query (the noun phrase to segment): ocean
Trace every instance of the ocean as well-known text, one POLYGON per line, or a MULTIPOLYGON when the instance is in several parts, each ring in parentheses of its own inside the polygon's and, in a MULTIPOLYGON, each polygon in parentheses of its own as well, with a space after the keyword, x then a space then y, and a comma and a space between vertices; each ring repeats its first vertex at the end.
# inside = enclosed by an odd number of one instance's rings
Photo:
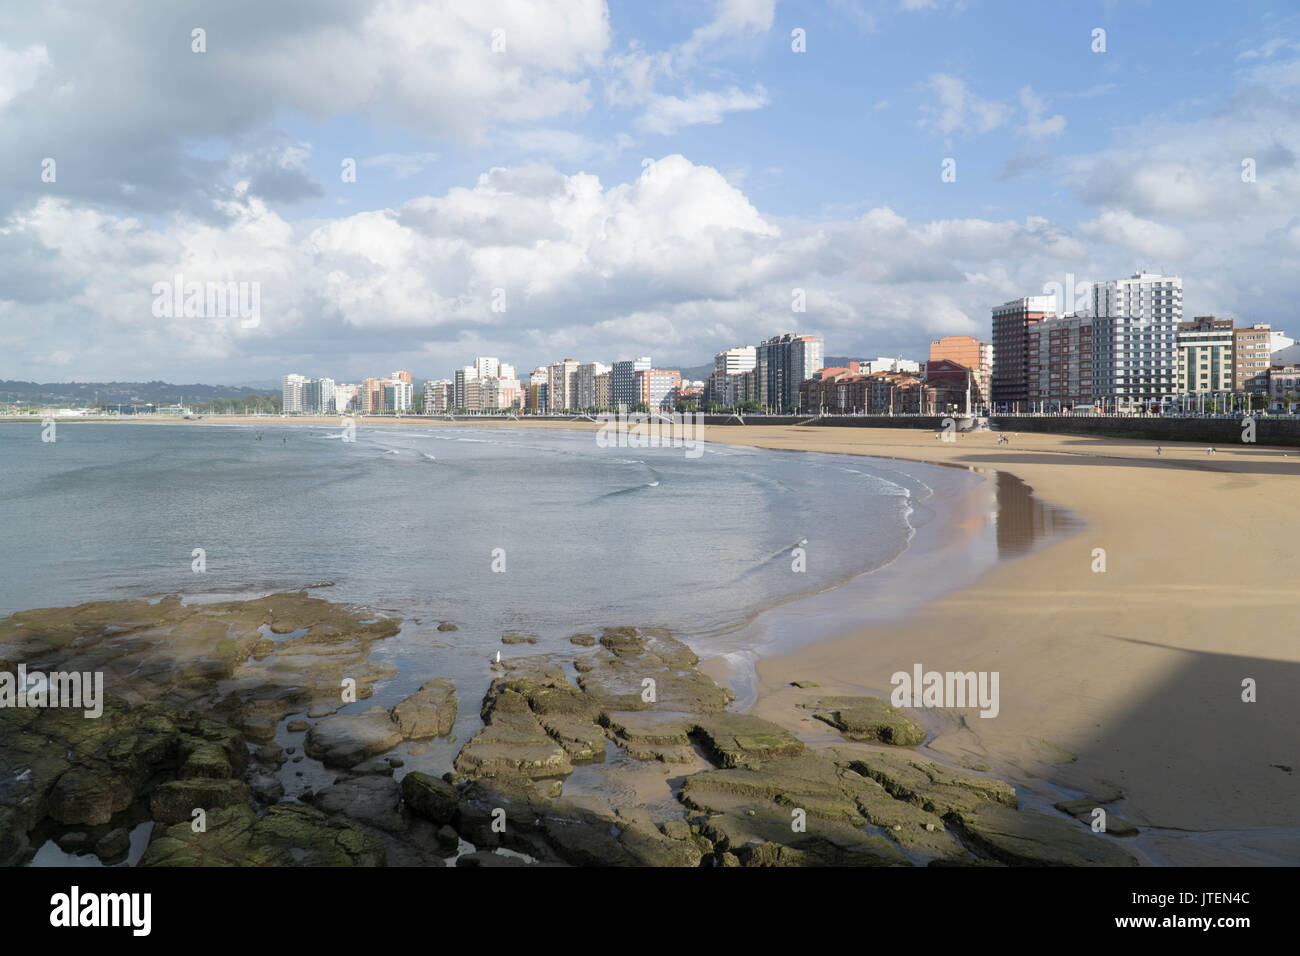
MULTIPOLYGON (((741 709, 754 699, 754 663, 760 656, 905 613, 944 592, 970 583, 1000 558, 1021 553, 1051 529, 1051 517, 1017 480, 998 473, 861 456, 771 451, 708 442, 697 458, 678 448, 602 448, 591 431, 473 426, 358 427, 352 442, 337 428, 269 420, 263 425, 59 423, 55 442, 42 442, 38 423, 0 424, 0 617, 24 609, 180 593, 187 602, 229 600, 300 588, 404 621, 400 634, 374 644, 372 654, 395 665, 397 673, 348 710, 393 705, 432 678, 451 677, 461 703, 453 735, 405 756, 408 768, 441 774, 482 723, 477 708, 493 676, 491 657, 542 653, 562 662, 574 652, 569 636, 617 625, 665 627, 706 659, 718 659, 741 709), (502 644, 507 634, 534 638, 536 643, 502 644)), ((281 772, 289 795, 328 785, 337 774, 309 760, 281 772)), ((51 843, 42 849, 36 864, 74 862, 51 843)), ((598 773, 577 773, 573 788, 601 787, 598 773)), ((301 745, 301 735, 279 728, 281 745, 301 745)))

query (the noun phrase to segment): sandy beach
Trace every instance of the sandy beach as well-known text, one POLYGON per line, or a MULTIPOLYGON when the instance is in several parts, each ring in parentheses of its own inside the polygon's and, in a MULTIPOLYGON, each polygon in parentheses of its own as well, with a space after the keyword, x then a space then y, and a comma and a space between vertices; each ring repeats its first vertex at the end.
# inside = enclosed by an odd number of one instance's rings
MULTIPOLYGON (((1203 446, 1166 445, 1159 457, 1150 443, 1023 433, 998 446, 996 433, 974 433, 949 444, 922 430, 747 426, 709 428, 705 439, 766 448, 869 455, 954 463, 1015 474, 1040 498, 1070 510, 1085 527, 1024 557, 1002 562, 973 586, 950 593, 900 622, 870 627, 758 662, 759 697, 751 712, 780 723, 815 746, 826 737, 793 714, 796 701, 827 693, 888 695, 895 671, 998 671, 1001 710, 990 720, 973 710, 907 710, 934 735, 926 746, 937 758, 1010 780, 1029 803, 1122 790, 1114 810, 1143 829, 1142 855, 1156 863, 1275 863, 1300 858, 1300 695, 1300 613, 1290 537, 1296 530, 1294 483, 1300 478, 1300 458, 1294 450, 1223 446, 1211 457, 1203 446), (1243 702, 1243 680, 1254 681, 1256 702, 1243 702), (818 683, 816 691, 791 687, 793 681, 818 683), (1105 572, 1099 572, 1096 549, 1104 549, 1105 572)), ((244 421, 274 427, 285 419, 206 419, 208 423, 244 421)), ((521 423, 472 420, 464 424, 520 427, 521 423)), ((358 428, 401 425, 361 419, 358 428)), ((535 422, 522 427, 593 427, 535 422)))
POLYGON ((789 682, 813 680, 834 691, 888 693, 890 674, 921 664, 928 670, 999 671, 1002 709, 992 720, 970 711, 911 711, 936 735, 928 747, 958 765, 976 766, 1050 794, 1046 781, 1093 794, 1115 785, 1126 795, 1115 807, 1138 825, 1176 831, 1235 831, 1210 848, 1172 838, 1154 843, 1169 863, 1259 861, 1258 851, 1296 859, 1298 835, 1267 830, 1300 825, 1296 763, 1300 711, 1295 572, 1285 542, 1295 528, 1294 483, 1300 475, 1297 453, 1241 447, 1207 453, 1203 446, 1165 446, 1160 456, 1144 443, 1026 434, 1001 447, 989 432, 946 445, 925 432, 746 428, 741 436, 709 436, 759 446, 923 458, 1008 470, 1028 482, 1038 496, 1068 508, 1087 524, 1082 532, 1020 559, 1002 563, 973 587, 939 599, 899 625, 867 629, 758 664, 761 696, 754 712, 779 722, 801 691, 789 682), (1242 702, 1242 681, 1256 681, 1257 702, 1242 702), (1096 548, 1105 549, 1106 572, 1093 572, 1096 548))

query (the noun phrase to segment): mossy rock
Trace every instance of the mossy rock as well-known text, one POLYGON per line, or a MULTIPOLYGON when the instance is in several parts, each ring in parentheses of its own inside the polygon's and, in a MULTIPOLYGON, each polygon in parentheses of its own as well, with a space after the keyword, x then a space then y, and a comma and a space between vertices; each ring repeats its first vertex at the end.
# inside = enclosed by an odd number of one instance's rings
POLYGON ((878 782, 893 798, 915 804, 928 811, 946 817, 954 811, 968 810, 993 803, 1013 808, 1019 806, 1015 789, 1003 781, 958 770, 939 763, 892 753, 872 753, 844 756, 840 764, 878 782))
POLYGON ((951 812, 950 819, 972 844, 1002 862, 1012 865, 1055 866, 1137 866, 1137 860, 1102 834, 1095 833, 1059 818, 1032 812, 1014 810, 1001 804, 985 804, 971 809, 951 812))
POLYGON ((803 706, 814 711, 814 717, 836 728, 845 738, 853 741, 876 742, 905 747, 920 746, 926 739, 925 729, 919 724, 902 714, 885 700, 865 696, 861 697, 828 697, 803 706))
POLYGON ((240 780, 197 778, 172 781, 156 787, 150 795, 150 813, 155 821, 161 823, 176 823, 192 820, 194 809, 201 809, 207 812, 216 809, 250 804, 251 790, 240 780))
POLYGON ((351 824, 300 804, 278 804, 268 809, 260 820, 249 807, 237 806, 208 813, 206 832, 194 833, 188 822, 157 829, 139 865, 146 866, 382 866, 385 861, 385 850, 380 840, 351 824))
POLYGON ((457 713, 457 702, 454 683, 447 679, 443 678, 427 682, 414 693, 393 708, 392 717, 401 735, 409 741, 449 735, 453 728, 457 713))
POLYGON ((401 794, 404 802, 410 810, 418 816, 441 825, 449 824, 455 820, 458 810, 458 796, 455 788, 443 780, 418 771, 412 771, 401 780, 401 794))
POLYGON ((772 722, 746 714, 724 712, 697 718, 694 722, 694 733, 702 739, 704 746, 714 763, 725 768, 753 765, 777 758, 798 756, 804 752, 804 745, 787 730, 772 722))

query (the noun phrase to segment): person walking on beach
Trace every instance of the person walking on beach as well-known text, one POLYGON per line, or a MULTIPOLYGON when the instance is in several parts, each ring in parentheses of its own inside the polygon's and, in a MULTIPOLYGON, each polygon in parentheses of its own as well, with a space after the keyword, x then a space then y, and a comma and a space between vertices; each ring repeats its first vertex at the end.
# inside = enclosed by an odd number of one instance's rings
POLYGON ((1162 454, 1162 449, 1158 446, 1155 450, 1156 455, 1159 456, 1162 454))

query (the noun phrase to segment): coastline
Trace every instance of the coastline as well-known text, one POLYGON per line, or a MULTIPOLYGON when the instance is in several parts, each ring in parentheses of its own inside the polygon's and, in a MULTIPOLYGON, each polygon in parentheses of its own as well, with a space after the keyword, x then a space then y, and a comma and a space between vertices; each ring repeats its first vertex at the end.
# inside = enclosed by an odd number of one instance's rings
MULTIPOLYGON (((1293 728, 1300 726, 1300 705, 1293 693, 1300 671, 1290 625, 1300 622, 1285 542, 1295 522, 1287 493, 1300 469, 1300 460, 1279 450, 1238 446, 1209 457, 1201 446, 1168 445, 1158 459, 1149 443, 1036 434, 1015 436, 1010 446, 996 446, 993 433, 973 434, 953 444, 940 443, 931 432, 750 426, 731 429, 714 426, 704 439, 761 448, 843 453, 962 464, 1009 472, 1026 481, 1040 498, 1068 508, 1086 524, 1082 533, 1050 543, 1026 557, 1000 562, 975 583, 937 598, 899 621, 877 624, 758 661, 755 713, 782 724, 815 747, 819 730, 789 725, 794 702, 810 694, 787 685, 793 680, 818 682, 820 693, 888 695, 890 674, 919 662, 928 670, 1000 671, 1002 702, 997 719, 982 721, 973 712, 909 711, 933 733, 926 748, 946 762, 985 769, 1046 801, 1116 787, 1125 793, 1116 810, 1143 829, 1144 856, 1153 863, 1282 862, 1300 857, 1293 728), (1256 681, 1257 702, 1242 702, 1241 682, 1256 681), (1093 573, 1094 548, 1106 549, 1106 573, 1093 573), (1188 841, 1181 830, 1212 834, 1205 842, 1188 841)), ((465 422, 510 427, 591 428, 586 423, 465 422)), ((270 427, 288 420, 247 419, 270 427)), ((338 424, 328 419, 294 424, 338 424)))

